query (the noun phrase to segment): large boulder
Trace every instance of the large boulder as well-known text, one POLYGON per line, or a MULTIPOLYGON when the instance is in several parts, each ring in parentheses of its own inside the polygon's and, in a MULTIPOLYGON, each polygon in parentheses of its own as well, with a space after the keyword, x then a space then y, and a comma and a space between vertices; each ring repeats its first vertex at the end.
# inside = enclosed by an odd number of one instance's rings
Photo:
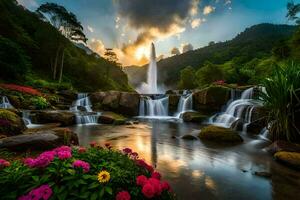
POLYGON ((38 131, 33 134, 26 134, 0 139, 0 148, 4 148, 17 151, 36 150, 45 150, 54 148, 63 145, 78 145, 78 138, 76 134, 70 130, 65 128, 56 128, 51 130, 43 131, 38 131))
POLYGON ((32 120, 33 123, 41 124, 54 123, 59 123, 63 126, 68 126, 76 124, 76 118, 75 114, 71 112, 61 111, 37 111, 32 114, 33 115, 32 120))
POLYGON ((200 133, 199 136, 200 139, 205 140, 218 142, 225 143, 238 143, 243 142, 243 140, 239 134, 235 131, 231 129, 227 128, 220 127, 212 125, 202 128, 200 133))
POLYGON ((178 104, 180 99, 180 95, 174 94, 170 94, 169 97, 169 110, 172 112, 176 112, 178 107, 178 104))
POLYGON ((12 136, 22 134, 24 130, 25 132, 26 127, 21 117, 20 117, 12 111, 4 109, 0 109, 0 135, 8 136, 12 136))
POLYGON ((126 118, 124 116, 111 112, 104 112, 99 116, 98 121, 98 123, 107 124, 122 125, 126 124, 126 118))
POLYGON ((271 145, 266 148, 266 150, 272 154, 274 154, 281 151, 290 152, 296 152, 300 153, 300 145, 298 144, 293 143, 281 140, 276 140, 278 141, 273 142, 271 145))
POLYGON ((204 115, 200 114, 202 113, 196 112, 186 112, 182 114, 182 118, 184 122, 193 122, 200 123, 202 122, 208 118, 208 116, 204 115))
POLYGON ((211 86, 206 88, 199 91, 194 92, 193 95, 193 109, 200 112, 208 115, 221 110, 222 106, 223 106, 230 100, 231 96, 231 89, 226 87, 220 86, 211 86))
POLYGON ((101 110, 107 111, 111 111, 119 113, 125 115, 130 116, 134 116, 138 115, 140 96, 140 95, 136 93, 112 91, 107 91, 109 92, 100 92, 92 93, 90 97, 93 107, 94 110, 103 111, 101 110))
POLYGON ((300 153, 294 152, 290 152, 283 151, 275 153, 274 158, 278 161, 282 163, 295 168, 300 169, 300 153))

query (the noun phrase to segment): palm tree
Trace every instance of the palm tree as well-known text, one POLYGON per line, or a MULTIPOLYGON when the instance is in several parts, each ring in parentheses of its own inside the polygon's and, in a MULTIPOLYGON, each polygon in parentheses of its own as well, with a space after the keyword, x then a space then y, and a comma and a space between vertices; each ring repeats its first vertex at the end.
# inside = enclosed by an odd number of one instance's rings
POLYGON ((299 25, 300 25, 300 20, 298 16, 297 18, 297 15, 300 11, 300 4, 295 4, 294 1, 290 1, 287 5, 288 12, 286 16, 288 19, 288 20, 297 22, 295 23, 299 25))

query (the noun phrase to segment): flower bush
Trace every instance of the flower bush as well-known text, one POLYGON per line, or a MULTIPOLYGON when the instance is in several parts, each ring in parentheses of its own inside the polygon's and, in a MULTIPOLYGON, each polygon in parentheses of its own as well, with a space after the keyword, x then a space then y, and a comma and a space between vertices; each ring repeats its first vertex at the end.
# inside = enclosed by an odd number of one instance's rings
POLYGON ((87 148, 81 147, 74 147, 64 146, 56 148, 50 151, 46 151, 33 158, 27 158, 10 162, 0 159, 0 190, 1 198, 6 199, 30 200, 65 199, 101 199, 132 200, 136 199, 140 200, 145 199, 176 199, 169 185, 166 181, 161 181, 161 174, 154 170, 152 166, 139 158, 137 153, 128 148, 121 151, 113 149, 110 145, 106 144, 103 148, 95 143, 91 143, 91 147, 87 148))
POLYGON ((23 93, 26 93, 27 94, 40 96, 42 95, 38 90, 31 87, 26 86, 22 86, 14 84, 0 84, 0 88, 1 87, 5 89, 16 91, 23 93))

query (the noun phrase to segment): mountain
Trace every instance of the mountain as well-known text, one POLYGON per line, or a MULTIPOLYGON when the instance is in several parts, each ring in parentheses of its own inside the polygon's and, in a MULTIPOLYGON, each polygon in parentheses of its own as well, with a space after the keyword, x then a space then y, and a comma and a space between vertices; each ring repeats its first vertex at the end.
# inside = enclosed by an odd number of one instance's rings
MULTIPOLYGON (((157 63, 158 67, 158 82, 174 88, 180 80, 180 71, 186 67, 190 66, 197 70, 202 67, 205 63, 210 62, 217 65, 223 65, 230 62, 236 62, 234 63, 241 66, 255 59, 269 58, 272 54, 272 49, 278 42, 290 38, 296 30, 296 26, 267 24, 258 24, 246 29, 231 40, 217 43, 201 48, 178 55, 163 59, 157 63)), ((146 81, 147 65, 136 68, 132 67, 128 70, 124 71, 129 75, 129 80, 132 84, 136 84, 132 79, 132 77, 146 81)))
POLYGON ((48 83, 52 85, 55 84, 59 86, 67 85, 81 91, 110 90, 132 90, 128 83, 127 75, 116 64, 98 56, 97 55, 81 45, 79 48, 72 42, 66 38, 55 28, 49 23, 40 19, 38 15, 17 4, 17 0, 0 0, 0 63, 1 67, 0 82, 10 82, 35 86, 37 83, 45 85, 48 83), (62 69, 62 83, 58 85, 58 75, 60 75, 60 69, 62 69), (64 56, 56 56, 61 54, 63 48, 64 56), (55 65, 58 68, 55 72, 54 67, 55 65))

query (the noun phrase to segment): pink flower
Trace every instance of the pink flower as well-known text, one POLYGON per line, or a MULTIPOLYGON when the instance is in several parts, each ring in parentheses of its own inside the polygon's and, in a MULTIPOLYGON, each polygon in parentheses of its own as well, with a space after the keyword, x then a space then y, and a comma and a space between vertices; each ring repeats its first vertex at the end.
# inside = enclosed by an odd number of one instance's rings
POLYGON ((82 168, 85 173, 89 171, 90 170, 90 166, 89 163, 79 160, 77 160, 73 162, 72 166, 75 168, 82 168))
POLYGON ((123 191, 119 192, 116 196, 116 200, 130 200, 131 198, 130 194, 126 191, 123 191))
POLYGON ((136 184, 140 186, 144 186, 147 182, 147 180, 148 180, 146 176, 142 175, 141 175, 137 177, 136 180, 136 184))
POLYGON ((85 153, 86 152, 86 148, 84 147, 79 147, 78 152, 81 153, 85 153))
POLYGON ((144 185, 142 189, 142 192, 145 197, 150 199, 154 197, 155 193, 155 189, 154 188, 151 184, 148 183, 144 185))
POLYGON ((132 152, 130 156, 131 156, 131 158, 135 160, 138 159, 138 153, 136 152, 132 152))
POLYGON ((152 171, 154 170, 152 166, 147 164, 144 160, 138 159, 137 161, 136 159, 136 164, 139 166, 143 167, 150 172, 154 172, 152 171))
POLYGON ((161 179, 161 174, 160 173, 155 171, 155 173, 154 171, 151 175, 151 177, 156 179, 159 180, 161 179))
POLYGON ((24 160, 24 164, 32 168, 35 167, 41 168, 46 167, 52 162, 55 156, 55 152, 51 151, 48 151, 41 153, 38 157, 34 159, 32 158, 28 158, 24 160))
POLYGON ((52 189, 46 184, 34 189, 31 191, 26 195, 24 195, 18 198, 18 200, 47 200, 51 197, 52 193, 52 189))
POLYGON ((55 148, 53 151, 57 153, 63 151, 71 152, 72 151, 71 147, 67 146, 60 146, 62 147, 55 148))
POLYGON ((167 191, 165 190, 170 191, 171 189, 171 188, 168 182, 165 181, 161 183, 161 187, 163 191, 167 191))
POLYGON ((0 167, 6 167, 10 166, 10 162, 7 161, 3 159, 0 159, 0 167))
POLYGON ((128 148, 124 148, 123 151, 123 153, 127 154, 131 154, 132 153, 132 149, 128 148))
POLYGON ((72 156, 71 152, 67 151, 59 151, 57 154, 58 158, 61 160, 67 159, 72 157, 72 156))
POLYGON ((162 191, 162 190, 161 186, 160 181, 154 178, 149 178, 148 181, 148 183, 152 185, 154 189, 156 195, 160 195, 162 191))

